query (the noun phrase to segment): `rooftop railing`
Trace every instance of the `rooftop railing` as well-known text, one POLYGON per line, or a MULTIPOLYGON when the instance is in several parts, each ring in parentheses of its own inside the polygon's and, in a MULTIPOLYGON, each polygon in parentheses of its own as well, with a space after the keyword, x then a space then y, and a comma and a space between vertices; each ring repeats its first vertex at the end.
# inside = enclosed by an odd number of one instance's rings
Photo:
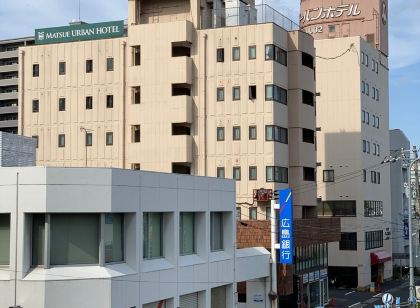
POLYGON ((286 30, 287 31, 292 31, 299 30, 300 26, 270 6, 265 4, 253 6, 245 6, 230 8, 203 10, 201 14, 201 29, 221 28, 223 27, 247 25, 269 23, 273 23, 286 30))

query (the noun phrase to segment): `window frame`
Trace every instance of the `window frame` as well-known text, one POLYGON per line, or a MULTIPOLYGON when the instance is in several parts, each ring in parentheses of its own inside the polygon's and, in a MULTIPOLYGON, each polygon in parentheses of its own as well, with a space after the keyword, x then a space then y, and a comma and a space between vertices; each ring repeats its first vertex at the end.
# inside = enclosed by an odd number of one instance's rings
POLYGON ((106 62, 106 68, 107 72, 115 71, 114 70, 114 58, 112 57, 107 57, 106 62))
POLYGON ((85 99, 85 109, 88 110, 92 110, 93 108, 93 96, 89 95, 90 96, 86 96, 85 99))
POLYGON ((225 167, 217 167, 216 170, 216 177, 219 178, 226 178, 225 167), (221 176, 221 173, 223 173, 223 176, 221 176))
POLYGON ((59 61, 58 69, 59 73, 59 77, 60 76, 66 75, 66 62, 64 61, 59 61))
POLYGON ((241 90, 240 86, 233 86, 232 89, 232 101, 240 101, 241 99, 241 90))
POLYGON ((88 74, 93 73, 93 60, 91 59, 86 59, 85 64, 85 73, 88 74))
POLYGON ((248 176, 249 180, 250 181, 257 181, 257 174, 258 176, 257 170, 257 166, 249 166, 249 175, 248 173, 249 177, 248 176))
POLYGON ((197 246, 196 239, 197 241, 196 232, 196 212, 180 212, 179 215, 179 233, 180 231, 179 238, 179 255, 181 256, 196 255, 197 253, 197 246), (182 216, 188 214, 192 214, 192 251, 190 252, 185 252, 185 250, 183 250, 184 238, 183 233, 184 235, 183 229, 184 225, 184 221, 182 218, 182 216))
POLYGON ((235 141, 240 141, 241 139, 241 127, 239 126, 233 126, 232 129, 232 140, 235 141))
POLYGON ((241 181, 241 167, 239 166, 233 166, 232 171, 232 179, 237 181, 241 181))
POLYGON ((225 141, 225 127, 217 127, 216 130, 216 140, 219 141, 225 141), (222 134, 219 134, 220 133, 222 134))
POLYGON ((232 61, 240 61, 241 57, 241 51, 239 46, 233 46, 232 49, 232 61))
POLYGON ((250 45, 248 48, 248 59, 251 60, 255 60, 257 56, 257 54, 256 45, 250 45))
POLYGON ((65 146, 65 134, 58 134, 58 147, 60 148, 64 148, 65 146), (62 141, 64 142, 61 142, 62 141))
POLYGON ((32 113, 39 113, 39 99, 33 99, 32 102, 32 113))
POLYGON ((113 132, 108 132, 110 131, 106 132, 105 136, 106 138, 106 146, 113 146, 113 132), (111 136, 111 139, 109 139, 109 136, 111 136))
POLYGON ((249 140, 257 140, 257 126, 255 125, 250 125, 249 128, 249 136, 248 134, 249 140))
POLYGON ((32 66, 32 77, 36 77, 35 78, 40 76, 40 67, 39 63, 34 63, 32 66))
POLYGON ((216 100, 217 102, 221 102, 225 101, 225 88, 223 87, 217 87, 216 94, 216 100))
POLYGON ((323 170, 323 182, 329 183, 330 182, 335 182, 335 170, 333 169, 326 169, 328 170, 323 170))
POLYGON ((59 112, 63 112, 66 111, 66 101, 65 97, 59 97, 58 104, 58 110, 59 112))
POLYGON ((216 59, 217 63, 224 63, 224 48, 217 48, 216 51, 216 59))
POLYGON ((163 228, 164 222, 164 212, 143 212, 143 260, 151 260, 162 259, 165 257, 164 240, 164 232, 163 228), (149 229, 150 219, 152 215, 159 215, 158 220, 159 218, 159 254, 153 257, 150 252, 146 253, 148 247, 150 247, 150 238, 149 229))
POLYGON ((106 108, 109 109, 113 109, 114 107, 114 95, 112 94, 107 94, 106 97, 106 108))

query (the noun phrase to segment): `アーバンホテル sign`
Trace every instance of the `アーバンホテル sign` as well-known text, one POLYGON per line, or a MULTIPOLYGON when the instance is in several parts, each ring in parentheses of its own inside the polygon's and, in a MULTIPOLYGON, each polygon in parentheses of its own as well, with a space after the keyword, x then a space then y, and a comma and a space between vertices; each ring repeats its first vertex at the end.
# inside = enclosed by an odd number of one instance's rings
POLYGON ((50 28, 38 29, 35 30, 35 44, 37 45, 58 43, 78 41, 94 40, 121 37, 124 35, 124 21, 113 21, 109 22, 89 24, 84 23, 80 24, 67 26, 50 28))

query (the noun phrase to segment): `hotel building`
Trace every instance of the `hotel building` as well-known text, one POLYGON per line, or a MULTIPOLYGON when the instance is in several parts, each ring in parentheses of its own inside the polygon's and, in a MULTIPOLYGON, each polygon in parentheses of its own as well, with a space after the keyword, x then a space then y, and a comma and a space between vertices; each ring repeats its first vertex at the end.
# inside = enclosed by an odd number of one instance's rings
POLYGON ((341 242, 329 244, 329 275, 336 286, 364 287, 392 278, 392 243, 393 235, 391 218, 390 169, 388 164, 380 165, 385 156, 389 155, 388 34, 387 1, 382 0, 357 2, 349 1, 341 1, 301 0, 301 27, 315 38, 316 59, 317 125, 317 144, 318 216, 341 217, 341 242))
MULTIPOLYGON (((38 139, 37 164, 47 166, 74 167, 113 167, 231 178, 236 179, 237 218, 244 220, 265 220, 269 218, 270 200, 277 189, 291 187, 294 191, 294 218, 304 224, 307 219, 316 218, 316 179, 314 42, 310 35, 299 30, 299 26, 267 5, 255 5, 253 1, 226 0, 202 1, 168 0, 164 1, 128 0, 128 36, 98 38, 95 34, 82 39, 68 37, 90 31, 72 31, 81 27, 103 33, 99 25, 75 25, 62 29, 37 29, 36 45, 20 49, 20 78, 19 133, 38 139)), ((324 263, 313 263, 298 270, 291 267, 286 274, 290 277, 312 273, 312 279, 301 283, 308 290, 310 282, 317 288, 321 288, 320 270, 325 269, 324 263)), ((326 257, 326 240, 319 244, 299 247, 301 259, 326 257)), ((315 222, 300 235, 310 237, 331 232, 315 222)), ((291 300, 294 290, 292 285, 278 291, 279 295, 291 300)), ((329 299, 317 291, 312 299, 316 307, 329 299)), ((335 224, 339 219, 324 219, 325 223, 335 224)), ((303 301, 302 292, 298 300, 303 301)))

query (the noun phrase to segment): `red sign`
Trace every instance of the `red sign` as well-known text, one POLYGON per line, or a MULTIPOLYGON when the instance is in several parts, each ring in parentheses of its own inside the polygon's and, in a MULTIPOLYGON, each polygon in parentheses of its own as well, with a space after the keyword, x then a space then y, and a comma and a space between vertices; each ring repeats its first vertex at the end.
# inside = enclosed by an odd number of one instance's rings
POLYGON ((262 189, 254 189, 253 194, 253 199, 257 201, 265 202, 269 201, 273 199, 273 193, 272 189, 266 189, 260 188, 262 189))

